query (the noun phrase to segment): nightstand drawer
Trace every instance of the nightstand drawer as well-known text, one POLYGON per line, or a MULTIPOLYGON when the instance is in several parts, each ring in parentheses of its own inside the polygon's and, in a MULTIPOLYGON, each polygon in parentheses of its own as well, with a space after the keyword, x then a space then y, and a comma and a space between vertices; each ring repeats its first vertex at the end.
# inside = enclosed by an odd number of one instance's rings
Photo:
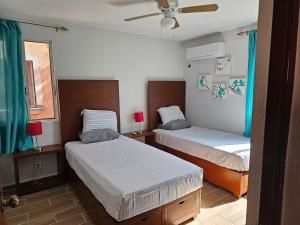
POLYGON ((161 225, 161 207, 154 209, 141 214, 136 216, 135 216, 134 220, 132 217, 129 222, 120 223, 123 225, 161 225))
POLYGON ((181 223, 192 217, 193 215, 198 213, 200 201, 200 196, 199 192, 195 192, 186 196, 184 199, 176 200, 176 202, 172 204, 168 204, 163 206, 163 210, 164 220, 166 225, 180 224, 181 223))

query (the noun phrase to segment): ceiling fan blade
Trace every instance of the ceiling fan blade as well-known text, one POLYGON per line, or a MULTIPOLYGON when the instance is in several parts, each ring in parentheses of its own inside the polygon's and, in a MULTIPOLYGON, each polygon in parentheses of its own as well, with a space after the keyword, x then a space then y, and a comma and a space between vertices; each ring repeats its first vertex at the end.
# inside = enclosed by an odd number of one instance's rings
POLYGON ((165 8, 169 8, 169 4, 168 0, 156 0, 158 3, 160 7, 165 8))
POLYGON ((153 13, 151 14, 143 15, 141 16, 133 17, 125 19, 123 20, 126 21, 131 21, 140 19, 148 17, 157 16, 162 14, 158 13, 153 13))
POLYGON ((182 13, 191 13, 206 12, 210 12, 217 11, 219 7, 218 6, 217 4, 212 4, 208 5, 204 5, 196 6, 186 7, 178 9, 179 12, 182 13))
POLYGON ((153 0, 113 0, 108 3, 115 6, 123 6, 136 4, 148 2, 153 2, 153 0))
POLYGON ((175 25, 172 29, 175 29, 180 27, 180 25, 178 21, 174 16, 173 18, 175 21, 176 22, 175 25))

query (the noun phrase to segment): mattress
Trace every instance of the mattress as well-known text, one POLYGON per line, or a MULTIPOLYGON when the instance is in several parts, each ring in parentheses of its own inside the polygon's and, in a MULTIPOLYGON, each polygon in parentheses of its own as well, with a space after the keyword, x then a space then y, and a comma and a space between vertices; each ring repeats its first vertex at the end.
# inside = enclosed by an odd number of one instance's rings
POLYGON ((238 171, 249 171, 250 151, 250 139, 241 135, 225 132, 193 126, 190 128, 172 131, 159 129, 153 130, 156 134, 156 142, 162 145, 208 161, 220 166, 238 171))
POLYGON ((66 153, 66 157, 72 169, 76 172, 79 177, 104 207, 110 216, 119 221, 127 219, 160 206, 168 203, 192 192, 202 187, 203 172, 202 169, 190 163, 164 152, 145 144, 121 135, 120 138, 110 141, 89 144, 85 144, 81 142, 70 142, 65 145, 66 153))

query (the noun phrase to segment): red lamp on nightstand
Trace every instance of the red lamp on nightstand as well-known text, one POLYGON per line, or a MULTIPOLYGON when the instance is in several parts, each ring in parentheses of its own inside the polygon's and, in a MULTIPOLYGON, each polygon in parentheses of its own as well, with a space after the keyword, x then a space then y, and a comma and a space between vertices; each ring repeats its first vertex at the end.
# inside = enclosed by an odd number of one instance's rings
POLYGON ((135 122, 138 122, 139 124, 139 133, 142 133, 140 124, 142 123, 140 122, 144 122, 144 116, 143 112, 137 112, 135 113, 134 114, 135 122))
POLYGON ((42 134, 42 125, 41 121, 34 121, 36 122, 32 122, 28 123, 28 133, 30 136, 34 136, 36 141, 36 147, 33 149, 36 151, 41 151, 42 149, 42 148, 38 146, 38 137, 36 137, 42 134))

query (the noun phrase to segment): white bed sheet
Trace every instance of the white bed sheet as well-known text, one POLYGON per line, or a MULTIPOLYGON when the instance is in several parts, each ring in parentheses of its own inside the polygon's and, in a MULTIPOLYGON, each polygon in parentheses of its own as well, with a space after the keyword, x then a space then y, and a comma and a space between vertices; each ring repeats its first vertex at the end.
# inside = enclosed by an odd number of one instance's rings
POLYGON ((158 207, 181 197, 198 189, 202 186, 203 173, 202 169, 190 163, 164 152, 124 136, 120 136, 120 138, 112 141, 103 142, 99 143, 85 144, 81 142, 70 142, 65 145, 66 153, 66 157, 70 165, 80 178, 104 207, 109 214, 114 218, 119 221, 127 219, 139 214, 158 207))
POLYGON ((159 129, 153 130, 156 134, 156 142, 160 144, 177 150, 188 154, 208 161, 226 168, 238 171, 249 171, 250 149, 250 139, 241 135, 204 128, 192 126, 191 128, 171 131, 159 129))

